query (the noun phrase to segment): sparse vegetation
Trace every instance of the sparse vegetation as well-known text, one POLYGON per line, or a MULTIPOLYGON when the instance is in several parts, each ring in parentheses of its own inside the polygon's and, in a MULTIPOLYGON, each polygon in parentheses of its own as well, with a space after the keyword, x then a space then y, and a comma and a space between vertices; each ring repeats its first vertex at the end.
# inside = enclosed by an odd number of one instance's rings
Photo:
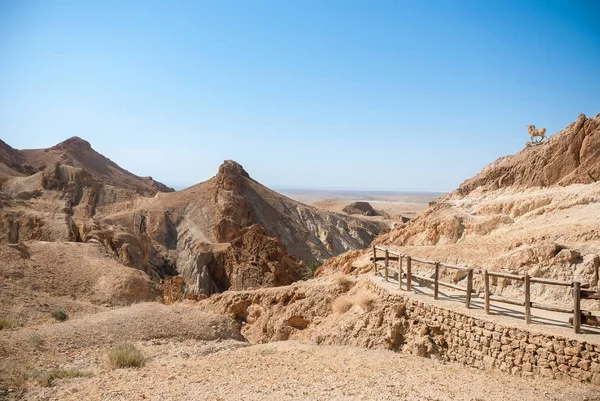
POLYGON ((51 312, 52 317, 59 321, 64 321, 68 319, 70 317, 69 316, 64 309, 58 309, 51 312))
POLYGON ((8 388, 17 389, 22 388, 27 380, 28 376, 28 371, 27 364, 22 361, 16 361, 7 361, 4 363, 0 363, 0 388, 8 388))
POLYGON ((353 286, 355 282, 345 275, 341 274, 337 274, 334 279, 337 285, 341 287, 344 292, 346 292, 350 290, 353 286))
POLYGON ((109 351, 108 358, 109 366, 113 369, 133 367, 141 367, 144 363, 144 358, 140 350, 133 344, 128 342, 124 342, 116 345, 109 351))
POLYGON ((37 334, 32 334, 30 337, 30 339, 37 350, 38 349, 42 349, 44 345, 45 341, 43 337, 40 335, 36 333, 37 334))
POLYGON ((313 278, 316 271, 320 266, 317 262, 313 262, 307 266, 305 266, 306 270, 306 272, 304 276, 305 279, 313 278))
POLYGON ((32 379, 36 380, 39 384, 43 386, 48 387, 52 385, 56 379, 60 379, 82 377, 89 377, 93 375, 89 372, 86 372, 75 369, 70 369, 59 368, 46 371, 33 371, 30 376, 32 379))
POLYGON ((365 312, 371 311, 374 306, 374 300, 371 296, 364 294, 359 294, 350 298, 348 295, 339 297, 332 303, 332 309, 335 313, 342 314, 346 312, 354 305, 358 306, 365 312))
POLYGON ((0 330, 6 330, 10 329, 15 326, 15 323, 12 321, 4 318, 0 318, 0 330))
POLYGON ((365 295, 358 295, 354 300, 356 305, 357 305, 363 309, 363 311, 367 312, 372 310, 373 308, 374 299, 372 297, 365 295))
POLYGON ((352 301, 348 298, 344 296, 338 298, 334 301, 332 305, 332 309, 335 313, 340 314, 342 314, 348 311, 352 306, 352 301))

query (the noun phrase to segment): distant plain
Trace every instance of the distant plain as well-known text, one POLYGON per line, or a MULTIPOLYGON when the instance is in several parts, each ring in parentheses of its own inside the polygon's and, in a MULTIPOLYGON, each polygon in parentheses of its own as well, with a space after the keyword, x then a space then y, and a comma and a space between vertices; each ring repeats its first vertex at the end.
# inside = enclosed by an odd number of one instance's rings
POLYGON ((300 202, 334 212, 341 213, 344 207, 353 202, 360 201, 369 202, 376 210, 384 212, 388 215, 391 220, 398 220, 401 216, 410 218, 414 217, 426 208, 430 202, 435 200, 445 194, 441 192, 407 191, 385 191, 351 190, 303 189, 278 189, 278 191, 284 195, 300 202))

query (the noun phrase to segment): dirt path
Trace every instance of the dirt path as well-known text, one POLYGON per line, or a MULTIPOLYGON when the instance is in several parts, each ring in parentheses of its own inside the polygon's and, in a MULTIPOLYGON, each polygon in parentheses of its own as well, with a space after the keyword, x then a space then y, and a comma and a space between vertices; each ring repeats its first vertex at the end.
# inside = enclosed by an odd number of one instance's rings
POLYGON ((600 344, 600 327, 581 325, 581 334, 575 334, 571 325, 568 320, 571 315, 532 308, 532 325, 526 325, 525 320, 524 307, 509 304, 494 302, 490 302, 490 316, 484 313, 484 300, 473 294, 471 302, 471 309, 465 309, 465 293, 440 286, 438 301, 433 298, 433 287, 413 280, 411 293, 406 291, 406 279, 403 277, 403 290, 398 289, 397 273, 390 270, 389 281, 386 282, 382 276, 375 276, 371 273, 367 276, 375 283, 386 290, 397 294, 408 295, 443 308, 453 310, 487 320, 522 329, 545 334, 552 334, 584 341, 593 344, 600 344))

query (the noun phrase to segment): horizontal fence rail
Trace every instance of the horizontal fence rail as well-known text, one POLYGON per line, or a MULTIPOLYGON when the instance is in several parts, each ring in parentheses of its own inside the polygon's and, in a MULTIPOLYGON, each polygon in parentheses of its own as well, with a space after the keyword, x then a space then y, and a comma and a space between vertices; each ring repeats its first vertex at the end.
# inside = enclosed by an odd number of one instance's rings
POLYGON ((464 266, 459 266, 412 256, 387 249, 373 244, 373 254, 372 258, 374 274, 379 274, 379 268, 383 267, 385 281, 389 281, 389 270, 395 270, 398 275, 399 289, 402 289, 402 277, 406 276, 406 291, 412 291, 412 281, 424 282, 433 285, 434 299, 438 299, 440 286, 466 292, 465 307, 470 309, 472 293, 482 299, 482 294, 473 289, 473 277, 475 273, 483 276, 483 289, 484 309, 486 314, 490 314, 490 301, 515 305, 524 307, 526 324, 531 324, 531 308, 570 314, 573 314, 572 322, 575 333, 579 333, 582 322, 582 316, 584 324, 600 325, 599 319, 590 312, 581 310, 581 299, 600 299, 600 292, 582 289, 580 282, 574 281, 570 282, 552 279, 533 277, 526 274, 522 275, 491 271, 486 269, 472 268, 464 266), (571 287, 573 296, 573 307, 569 308, 552 305, 548 305, 531 301, 531 284, 540 284, 571 287), (513 298, 492 294, 490 290, 490 277, 524 282, 524 299, 513 298), (449 269, 466 273, 466 287, 454 283, 450 283, 440 280, 440 272, 441 268, 449 269), (412 267, 413 262, 430 265, 434 268, 433 278, 412 273, 412 267), (397 261, 397 267, 390 266, 390 261, 397 261), (377 251, 383 252, 383 256, 378 256, 377 251), (406 273, 402 271, 406 265, 406 273))

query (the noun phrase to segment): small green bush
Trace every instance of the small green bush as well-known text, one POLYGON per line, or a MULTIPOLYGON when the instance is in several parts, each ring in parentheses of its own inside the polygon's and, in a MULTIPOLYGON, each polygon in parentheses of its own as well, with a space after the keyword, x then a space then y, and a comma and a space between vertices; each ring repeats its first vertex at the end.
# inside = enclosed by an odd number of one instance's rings
POLYGON ((6 330, 10 329, 15 326, 15 323, 7 319, 1 318, 0 319, 0 330, 6 330))
POLYGON ((51 312, 52 317, 59 321, 64 321, 68 319, 70 317, 69 316, 64 309, 58 309, 51 312))
POLYGON ((320 266, 318 263, 314 262, 313 262, 309 265, 304 267, 306 268, 306 272, 304 276, 305 279, 311 278, 315 275, 314 274, 316 271, 320 266))
POLYGON ((70 369, 58 368, 47 371, 35 371, 31 373, 30 377, 35 380, 41 385, 47 387, 51 386, 56 379, 72 378, 81 377, 89 377, 93 375, 89 372, 85 372, 74 369, 70 369))
POLYGON ((108 358, 109 366, 113 369, 133 367, 141 367, 144 363, 144 358, 140 350, 133 344, 128 342, 124 342, 116 345, 109 351, 108 358))

